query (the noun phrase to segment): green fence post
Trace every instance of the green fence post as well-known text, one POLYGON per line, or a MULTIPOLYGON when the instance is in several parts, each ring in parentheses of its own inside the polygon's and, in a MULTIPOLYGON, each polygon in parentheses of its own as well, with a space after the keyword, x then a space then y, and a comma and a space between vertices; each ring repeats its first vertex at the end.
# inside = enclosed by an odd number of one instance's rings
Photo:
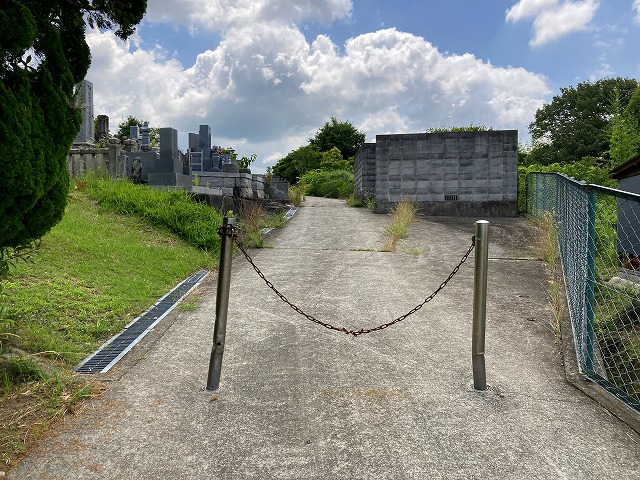
POLYGON ((596 233, 595 226, 595 216, 596 196, 593 191, 588 191, 588 228, 587 269, 586 296, 586 323, 583 327, 585 330, 586 351, 585 352, 585 371, 588 373, 594 373, 593 363, 594 351, 594 318, 595 262, 595 237, 596 233))

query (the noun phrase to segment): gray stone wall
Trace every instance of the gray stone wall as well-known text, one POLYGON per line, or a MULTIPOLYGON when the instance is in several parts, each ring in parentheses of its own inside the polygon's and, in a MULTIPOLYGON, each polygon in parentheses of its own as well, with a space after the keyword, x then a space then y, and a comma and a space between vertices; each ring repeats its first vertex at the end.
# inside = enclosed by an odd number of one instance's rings
POLYGON ((288 199, 288 194, 289 182, 281 177, 272 174, 271 185, 271 190, 270 194, 272 198, 282 200, 288 199))
POLYGON ((219 196, 233 196, 243 198, 254 198, 252 181, 253 182, 252 174, 242 173, 220 172, 202 172, 199 176, 198 181, 199 185, 191 187, 193 192, 219 196))
POLYGON ((121 147, 119 143, 116 139, 110 139, 107 147, 99 147, 77 146, 69 151, 67 158, 67 171, 72 178, 78 178, 82 177, 88 172, 105 172, 112 176, 119 176, 118 161, 121 163, 126 160, 121 154, 121 147))
POLYGON ((265 176, 261 174, 252 174, 252 183, 253 197, 256 198, 261 199, 265 198, 265 176))
MULTIPOLYGON (((416 201, 423 212, 432 215, 477 216, 517 216, 517 130, 503 131, 429 133, 376 136, 374 181, 377 212, 388 212, 398 200, 409 199, 416 201)), ((366 182, 370 185, 372 175, 367 173, 367 160, 370 148, 365 144, 358 153, 362 167, 356 173, 357 178, 354 182, 354 195, 364 195, 366 182), (361 191, 355 190, 357 184, 361 191)))
POLYGON ((356 154, 354 161, 354 197, 364 203, 370 198, 375 196, 376 172, 376 143, 364 143, 356 154))

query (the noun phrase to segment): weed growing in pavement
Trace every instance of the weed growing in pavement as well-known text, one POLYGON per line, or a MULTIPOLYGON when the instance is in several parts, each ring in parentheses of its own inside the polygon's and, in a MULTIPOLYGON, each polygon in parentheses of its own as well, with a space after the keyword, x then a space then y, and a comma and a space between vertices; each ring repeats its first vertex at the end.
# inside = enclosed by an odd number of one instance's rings
POLYGON ((550 301, 554 314, 554 321, 552 327, 558 337, 560 334, 560 324, 562 312, 562 307, 561 296, 563 293, 557 278, 558 258, 559 251, 557 231, 555 220, 551 214, 545 214, 535 220, 535 222, 541 230, 535 246, 536 256, 544 262, 549 270, 551 278, 549 288, 550 301))
POLYGON ((304 193, 303 189, 299 185, 295 185, 288 188, 288 196, 290 201, 294 206, 298 207, 305 201, 304 193))
POLYGON ((245 202, 240 215, 239 230, 239 237, 241 241, 246 247, 253 248, 265 248, 269 246, 264 240, 261 230, 265 228, 276 228, 283 227, 287 221, 284 210, 272 214, 265 211, 259 203, 249 202, 245 202))
POLYGON ((415 202, 411 200, 403 200, 398 202, 390 213, 391 219, 391 223, 385 227, 387 238, 386 242, 381 251, 387 251, 391 252, 396 251, 399 240, 407 235, 408 228, 412 222, 417 212, 417 208, 415 202))
POLYGON ((346 202, 349 207, 360 208, 364 207, 363 203, 352 194, 352 195, 347 198, 346 202))

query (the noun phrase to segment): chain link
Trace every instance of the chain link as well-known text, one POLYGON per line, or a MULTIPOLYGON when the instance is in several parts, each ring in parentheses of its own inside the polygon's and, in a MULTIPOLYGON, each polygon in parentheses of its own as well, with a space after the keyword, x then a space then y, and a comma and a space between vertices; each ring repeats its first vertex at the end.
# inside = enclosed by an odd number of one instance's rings
POLYGON ((224 231, 221 226, 220 235, 231 235, 239 249, 258 275, 273 292, 285 303, 291 307, 294 311, 303 316, 312 322, 328 329, 356 337, 365 334, 382 330, 402 321, 422 308, 427 303, 431 301, 448 283, 457 273, 468 258, 475 246, 475 236, 472 237, 472 243, 468 250, 462 257, 460 261, 451 272, 445 281, 421 303, 417 305, 409 311, 387 323, 382 324, 376 327, 366 329, 352 330, 342 327, 337 327, 329 323, 324 322, 305 312, 299 307, 287 299, 265 276, 248 253, 242 243, 238 238, 235 232, 235 228, 231 228, 224 231))

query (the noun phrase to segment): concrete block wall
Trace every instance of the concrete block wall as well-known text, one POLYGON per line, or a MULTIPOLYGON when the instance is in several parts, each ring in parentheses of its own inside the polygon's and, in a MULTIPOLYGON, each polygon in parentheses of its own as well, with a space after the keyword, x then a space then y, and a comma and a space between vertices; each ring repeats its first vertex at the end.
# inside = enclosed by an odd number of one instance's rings
POLYGON ((364 203, 370 198, 375 196, 376 172, 376 143, 365 143, 360 148, 356 154, 354 161, 354 197, 364 203))
MULTIPOLYGON (((416 201, 423 212, 433 215, 474 216, 480 215, 493 216, 517 216, 517 131, 512 130, 502 131, 429 133, 391 135, 377 135, 375 146, 375 172, 374 177, 376 204, 376 212, 387 212, 401 199, 410 199, 416 201)), ((364 192, 365 182, 371 182, 370 177, 363 166, 355 175, 360 178, 354 181, 354 195, 358 195, 355 184, 364 192)), ((365 166, 370 147, 363 146, 356 157, 361 157, 360 163, 365 166)))
POLYGON ((252 182, 253 198, 257 198, 261 199, 265 198, 265 176, 261 174, 252 174, 252 182))
POLYGON ((192 187, 192 191, 198 193, 202 193, 219 196, 234 196, 242 198, 254 198, 252 183, 253 181, 252 174, 243 173, 217 172, 203 172, 199 174, 198 183, 200 185, 192 187))

